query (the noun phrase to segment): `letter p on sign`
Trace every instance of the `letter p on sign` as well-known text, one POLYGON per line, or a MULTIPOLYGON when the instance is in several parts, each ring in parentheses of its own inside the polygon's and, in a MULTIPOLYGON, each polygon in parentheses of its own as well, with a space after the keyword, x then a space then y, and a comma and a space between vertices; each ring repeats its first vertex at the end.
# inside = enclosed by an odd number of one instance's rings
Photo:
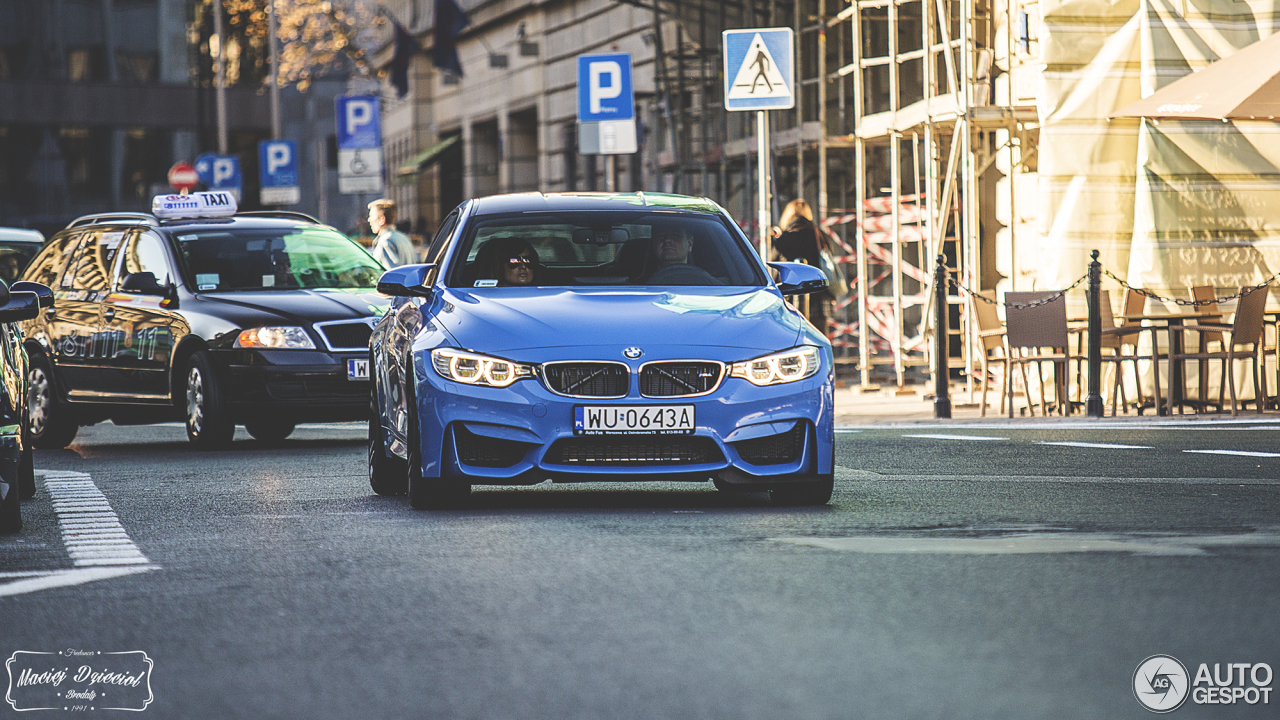
POLYGON ((352 136, 358 135, 360 127, 372 123, 373 115, 371 104, 368 100, 360 99, 352 99, 345 103, 346 115, 346 127, 347 135, 352 136))
POLYGON ((620 64, 614 61, 596 61, 589 63, 589 96, 590 112, 594 114, 602 112, 601 100, 616 98, 622 93, 622 70, 620 64), (601 83, 602 77, 606 75, 610 78, 607 85, 601 83))
POLYGON ((272 144, 269 148, 267 154, 267 170, 268 174, 275 174, 280 168, 289 166, 291 162, 291 156, 290 147, 285 144, 272 144))

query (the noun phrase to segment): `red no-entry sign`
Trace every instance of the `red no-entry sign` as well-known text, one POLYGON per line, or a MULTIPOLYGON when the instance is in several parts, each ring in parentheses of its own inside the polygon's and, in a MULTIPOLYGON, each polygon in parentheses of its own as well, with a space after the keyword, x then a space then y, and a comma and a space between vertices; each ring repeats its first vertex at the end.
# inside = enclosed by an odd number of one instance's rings
POLYGON ((167 179, 170 185, 176 190, 180 192, 191 191, 199 182, 196 170, 191 164, 184 162, 178 162, 172 166, 168 173, 167 179))

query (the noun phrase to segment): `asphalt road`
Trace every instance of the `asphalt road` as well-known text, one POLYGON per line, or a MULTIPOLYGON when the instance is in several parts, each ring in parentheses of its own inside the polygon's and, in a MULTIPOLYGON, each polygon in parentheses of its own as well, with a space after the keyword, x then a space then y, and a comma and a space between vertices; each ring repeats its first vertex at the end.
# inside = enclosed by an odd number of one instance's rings
MULTIPOLYGON (((763 494, 720 494, 709 484, 544 486, 478 490, 466 510, 415 513, 404 499, 373 496, 366 483, 362 426, 306 426, 280 447, 264 447, 242 435, 231 451, 190 451, 180 427, 87 427, 69 450, 36 453, 42 492, 24 505, 24 534, 0 537, 0 658, 18 651, 146 652, 151 659, 154 700, 140 717, 171 718, 1149 718, 1133 695, 1134 672, 1146 657, 1168 653, 1195 675, 1200 663, 1280 663, 1280 424, 1151 429, 1131 424, 1080 427, 1004 426, 866 428, 838 434, 836 496, 827 508, 774 508, 763 494), (85 550, 86 527, 105 528, 112 551, 85 550), (100 522, 74 519, 91 503, 100 522)), ((1277 717, 1280 696, 1266 704, 1199 705, 1188 699, 1173 718, 1277 717)), ((4 703, 0 715, 23 716, 4 703)))

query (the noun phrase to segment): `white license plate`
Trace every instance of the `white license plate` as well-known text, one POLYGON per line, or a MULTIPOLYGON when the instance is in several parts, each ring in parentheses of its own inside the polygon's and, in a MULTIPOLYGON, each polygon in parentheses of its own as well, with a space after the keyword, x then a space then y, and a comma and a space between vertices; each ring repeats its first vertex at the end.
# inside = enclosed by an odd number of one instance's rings
POLYGON ((695 405, 674 405, 670 406, 575 406, 574 429, 576 435, 637 434, 691 434, 695 428, 695 405))
POLYGON ((369 359, 349 359, 347 362, 348 380, 365 380, 369 379, 369 359))

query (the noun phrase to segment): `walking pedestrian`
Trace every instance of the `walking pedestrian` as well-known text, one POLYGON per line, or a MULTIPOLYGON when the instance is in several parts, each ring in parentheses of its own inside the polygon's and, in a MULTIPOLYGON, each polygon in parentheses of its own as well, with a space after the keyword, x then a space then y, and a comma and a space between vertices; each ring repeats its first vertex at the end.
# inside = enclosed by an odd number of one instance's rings
POLYGON ((369 223, 375 237, 372 253, 375 259, 389 269, 397 266, 418 263, 419 257, 417 249, 405 234, 396 229, 396 204, 394 200, 383 198, 369 203, 369 223))

